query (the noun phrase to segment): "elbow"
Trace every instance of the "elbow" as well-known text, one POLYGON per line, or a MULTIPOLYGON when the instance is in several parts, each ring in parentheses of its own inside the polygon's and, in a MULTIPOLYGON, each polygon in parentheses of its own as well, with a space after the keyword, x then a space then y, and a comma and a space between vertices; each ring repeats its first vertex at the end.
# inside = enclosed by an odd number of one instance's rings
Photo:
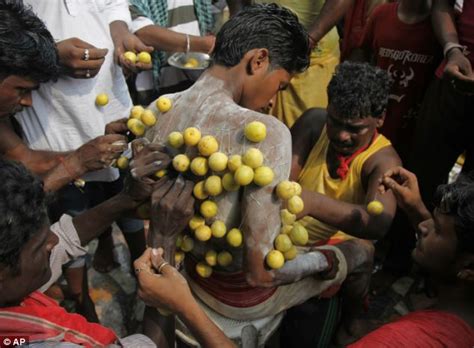
POLYGON ((273 287, 274 285, 273 275, 269 272, 262 270, 262 272, 256 272, 248 271, 245 275, 247 283, 252 287, 273 287))

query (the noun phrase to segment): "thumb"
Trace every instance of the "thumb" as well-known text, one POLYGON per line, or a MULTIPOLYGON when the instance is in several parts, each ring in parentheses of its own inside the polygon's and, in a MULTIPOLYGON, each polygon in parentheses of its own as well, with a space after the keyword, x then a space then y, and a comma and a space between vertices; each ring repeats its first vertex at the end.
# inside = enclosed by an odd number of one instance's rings
POLYGON ((401 194, 401 191, 405 188, 403 187, 390 177, 384 177, 383 180, 383 184, 389 188, 397 194, 401 194))
POLYGON ((159 267, 164 261, 163 258, 163 254, 164 252, 162 248, 153 248, 151 251, 151 261, 153 266, 157 271, 159 267))

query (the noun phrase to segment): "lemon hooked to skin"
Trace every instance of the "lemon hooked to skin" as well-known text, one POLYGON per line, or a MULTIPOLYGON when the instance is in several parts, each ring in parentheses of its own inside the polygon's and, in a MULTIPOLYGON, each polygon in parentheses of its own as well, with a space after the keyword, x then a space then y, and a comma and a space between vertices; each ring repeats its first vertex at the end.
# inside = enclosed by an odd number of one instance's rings
POLYGON ((289 235, 293 227, 292 225, 283 225, 280 230, 280 234, 287 234, 289 235))
POLYGON ((190 252, 194 247, 194 241, 191 237, 187 236, 184 236, 180 247, 182 251, 186 252, 190 252))
POLYGON ((195 236, 197 240, 202 241, 207 241, 211 238, 212 234, 211 229, 209 226, 205 225, 200 225, 195 231, 195 236))
POLYGON ((276 250, 272 250, 267 254, 266 258, 266 262, 268 266, 272 269, 280 269, 284 264, 285 260, 284 256, 281 251, 276 250))
POLYGON ((172 103, 171 99, 167 97, 162 96, 157 99, 156 103, 155 103, 157 108, 160 112, 164 113, 168 111, 172 108, 172 103))
POLYGON ((191 218, 188 224, 191 230, 195 230, 199 227, 205 225, 205 219, 202 217, 198 215, 196 215, 191 218))
POLYGON ((306 245, 308 241, 309 237, 308 233, 305 227, 298 223, 296 223, 293 227, 290 233, 290 238, 291 240, 295 245, 302 246, 306 245))
POLYGON ((195 127, 188 127, 190 128, 186 128, 183 134, 184 143, 188 146, 194 146, 198 144, 201 138, 201 132, 195 127))
POLYGON ((295 192, 296 188, 294 184, 288 180, 284 180, 277 185, 276 189, 276 193, 279 198, 283 200, 287 200, 294 196, 297 193, 295 192))
POLYGON ((212 223, 211 228, 212 236, 216 238, 221 238, 225 236, 227 230, 224 222, 219 220, 217 220, 212 223))
POLYGON ((212 154, 211 154, 208 161, 210 169, 216 172, 220 172, 226 169, 228 162, 228 158, 224 153, 220 152, 216 152, 212 154))
POLYGON ((188 170, 190 163, 189 159, 186 155, 182 154, 177 154, 173 159, 172 163, 175 170, 179 172, 184 172, 188 170))
POLYGON ((295 259, 298 253, 297 248, 293 245, 289 250, 283 253, 285 260, 288 261, 295 259))
POLYGON ((117 160, 116 165, 118 168, 123 170, 127 168, 129 164, 129 161, 127 157, 122 155, 117 160))
POLYGON ((160 170, 155 173, 155 177, 159 179, 160 178, 165 177, 163 176, 167 175, 167 170, 165 169, 161 169, 163 170, 160 170))
POLYGON ((149 53, 145 51, 139 53, 137 59, 138 57, 138 62, 145 64, 150 64, 152 59, 150 53, 149 53))
POLYGON ((194 195, 197 199, 202 200, 207 199, 209 195, 205 192, 204 186, 204 182, 206 181, 201 181, 194 185, 193 192, 194 195))
POLYGON ((304 208, 304 203, 302 199, 298 196, 295 195, 289 199, 287 203, 289 212, 294 214, 298 214, 302 212, 304 208))
POLYGON ((205 259, 206 263, 210 266, 216 266, 217 264, 217 252, 214 250, 208 250, 205 255, 205 259))
POLYGON ((104 93, 101 93, 96 96, 95 102, 97 106, 103 106, 107 105, 109 100, 108 95, 104 93))
POLYGON ((237 184, 241 186, 245 186, 249 184, 253 181, 254 176, 254 172, 252 168, 246 165, 242 165, 235 171, 234 175, 234 179, 237 184))
POLYGON ((222 251, 218 253, 217 257, 217 261, 218 265, 222 267, 226 267, 230 265, 232 263, 233 259, 232 255, 230 252, 226 251, 222 251))
POLYGON ((173 131, 175 132, 171 132, 168 136, 168 142, 172 147, 177 149, 181 147, 184 143, 184 141, 182 133, 177 131, 173 131))
POLYGON ((229 192, 234 192, 239 190, 240 186, 240 185, 237 184, 234 179, 234 175, 231 173, 226 173, 222 178, 222 185, 225 190, 229 192))
POLYGON ((208 200, 207 200, 203 202, 200 207, 200 212, 202 216, 208 219, 209 219, 217 215, 218 209, 217 205, 215 202, 208 200))
POLYGON ((205 278, 207 278, 211 276, 212 274, 212 268, 208 265, 203 262, 199 262, 198 264, 197 262, 195 269, 197 274, 202 277, 205 278))
POLYGON ((241 246, 243 241, 243 237, 242 233, 239 229, 235 228, 233 228, 227 233, 226 240, 229 245, 236 248, 241 246))
POLYGON ((380 201, 376 200, 372 200, 367 206, 367 210, 370 215, 375 216, 382 214, 384 210, 384 206, 383 205, 380 201))
POLYGON ((145 132, 146 128, 144 124, 140 120, 132 118, 127 121, 127 126, 130 131, 136 136, 138 137, 142 136, 145 132))
POLYGON ((130 118, 140 119, 142 114, 143 113, 145 109, 140 105, 136 105, 132 107, 130 111, 130 118))
POLYGON ((199 140, 198 146, 198 150, 201 155, 207 157, 218 151, 219 145, 215 137, 208 135, 203 137, 199 140))
POLYGON ((204 188, 207 193, 211 196, 217 196, 222 193, 223 188, 222 185, 221 179, 220 177, 216 175, 212 175, 207 178, 204 184, 204 188))
POLYGON ((184 260, 185 256, 185 255, 183 251, 176 251, 175 254, 175 263, 177 264, 181 263, 184 260))
POLYGON ((153 126, 156 124, 157 120, 152 110, 148 109, 145 109, 141 115, 141 119, 142 123, 149 127, 153 126))
POLYGON ((286 209, 282 209, 280 212, 280 216, 282 224, 285 225, 292 225, 295 223, 296 219, 296 215, 291 213, 286 209))
POLYGON ((263 155, 261 151, 259 149, 255 148, 249 148, 244 155, 242 159, 243 163, 253 169, 255 169, 263 165, 263 155))
POLYGON ((266 137, 266 125, 261 122, 257 121, 253 121, 246 125, 244 129, 244 133, 247 139, 253 142, 257 143, 263 141, 266 137))
POLYGON ((264 166, 262 166, 255 169, 254 174, 254 183, 261 187, 268 185, 273 181, 274 177, 274 173, 272 169, 268 167, 264 166))
POLYGON ((204 157, 200 157, 200 156, 195 158, 191 161, 190 168, 192 173, 198 176, 205 176, 207 173, 209 168, 207 159, 204 157))
POLYGON ((232 155, 228 160, 227 164, 229 171, 233 173, 234 172, 242 165, 242 159, 240 155, 232 155))
POLYGON ((274 241, 275 249, 280 251, 283 253, 288 251, 293 246, 292 242, 290 238, 287 234, 279 234, 274 241))
POLYGON ((292 182, 294 188, 295 194, 296 195, 301 196, 302 192, 302 188, 300 184, 296 182, 292 182))

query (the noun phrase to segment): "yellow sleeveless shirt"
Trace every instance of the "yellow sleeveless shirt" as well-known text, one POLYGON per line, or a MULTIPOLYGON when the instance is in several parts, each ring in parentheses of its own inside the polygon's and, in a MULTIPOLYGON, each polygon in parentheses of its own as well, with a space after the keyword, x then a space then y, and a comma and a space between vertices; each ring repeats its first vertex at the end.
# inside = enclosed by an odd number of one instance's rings
MULTIPOLYGON (((326 127, 324 127, 318 142, 314 145, 302 170, 297 180, 304 189, 320 193, 332 198, 338 200, 353 204, 364 204, 366 193, 362 185, 361 177, 363 166, 367 159, 383 148, 391 145, 390 141, 382 135, 379 134, 377 137, 367 149, 355 157, 350 164, 347 176, 344 180, 330 176, 326 160, 329 144, 329 140, 326 133, 326 127)), ((337 229, 309 216, 306 216, 298 221, 308 229, 310 244, 329 239, 337 233, 337 237, 343 239, 348 239, 349 237, 337 229)))

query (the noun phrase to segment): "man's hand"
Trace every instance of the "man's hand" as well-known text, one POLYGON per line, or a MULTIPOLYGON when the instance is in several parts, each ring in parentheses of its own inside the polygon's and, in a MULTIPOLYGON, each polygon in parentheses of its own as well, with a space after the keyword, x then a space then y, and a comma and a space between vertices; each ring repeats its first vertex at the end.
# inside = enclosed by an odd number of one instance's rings
POLYGON ((167 240, 174 239, 184 230, 194 213, 194 199, 192 195, 194 184, 190 181, 185 181, 180 175, 174 182, 164 177, 156 184, 151 197, 151 218, 154 233, 158 233, 167 240))
POLYGON ((59 58, 59 62, 65 69, 67 75, 76 78, 87 78, 94 77, 99 71, 105 60, 105 57, 108 51, 107 49, 103 49, 97 48, 90 44, 77 38, 70 38, 57 43, 57 47, 59 58), (88 54, 85 53, 87 49, 88 54))
POLYGON ((400 207, 406 211, 415 209, 423 203, 420 194, 417 179, 415 175, 402 167, 396 167, 387 171, 380 180, 379 190, 383 195, 389 188, 393 192, 400 207))
POLYGON ((115 134, 100 136, 84 144, 72 154, 72 164, 76 170, 78 172, 82 174, 88 172, 102 169, 111 165, 115 159, 119 157, 121 153, 127 149, 127 140, 126 136, 115 134))
POLYGON ((464 94, 470 95, 474 94, 474 76, 470 62, 464 54, 458 49, 454 47, 448 54, 448 60, 444 72, 443 77, 451 81, 455 89, 464 94))
POLYGON ((105 128, 105 134, 124 134, 128 131, 127 124, 128 118, 124 118, 108 123, 105 128))
POLYGON ((174 313, 181 314, 195 301, 184 277, 172 266, 168 264, 164 265, 163 252, 162 248, 156 249, 148 248, 141 257, 134 261, 134 266, 139 285, 138 290, 138 296, 149 306, 166 310, 174 313), (161 273, 158 272, 161 266, 161 273))
POLYGON ((171 162, 171 158, 165 153, 164 149, 161 145, 153 144, 143 145, 143 139, 133 141, 132 145, 133 153, 133 159, 130 163, 129 167, 130 171, 129 175, 125 179, 124 188, 124 192, 131 197, 134 201, 140 202, 149 198, 153 190, 154 185, 158 185, 160 183, 151 178, 157 171, 167 168, 171 162))
POLYGON ((125 33, 115 44, 115 60, 124 70, 125 75, 131 74, 129 72, 137 73, 144 70, 150 70, 152 67, 152 63, 146 64, 138 62, 134 63, 124 58, 123 54, 127 51, 131 51, 137 53, 145 51, 149 53, 153 52, 153 47, 145 45, 136 35, 129 33, 125 33))

